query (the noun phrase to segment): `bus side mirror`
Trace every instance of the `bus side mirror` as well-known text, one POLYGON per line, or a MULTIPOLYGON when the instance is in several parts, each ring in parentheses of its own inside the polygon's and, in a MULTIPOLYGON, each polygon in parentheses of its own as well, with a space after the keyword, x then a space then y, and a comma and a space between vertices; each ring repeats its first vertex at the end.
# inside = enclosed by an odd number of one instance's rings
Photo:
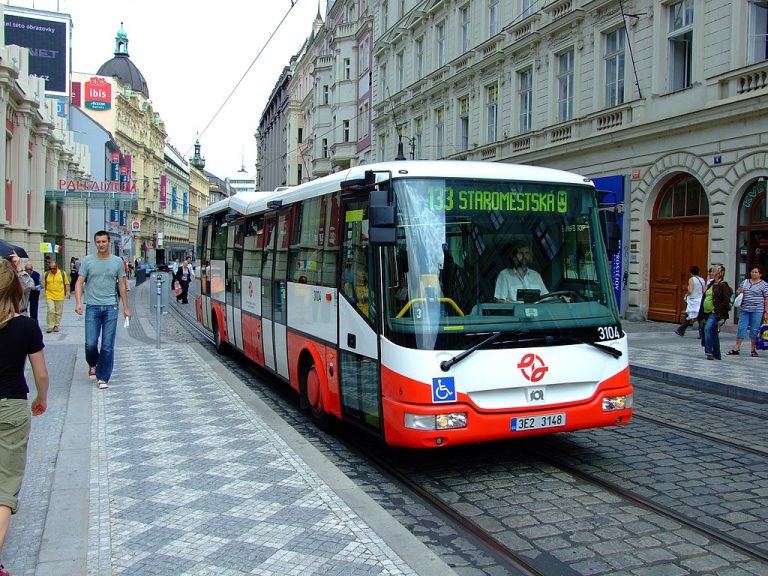
POLYGON ((606 246, 606 250, 610 256, 619 252, 621 235, 618 220, 618 215, 616 209, 600 209, 599 215, 600 226, 606 246))
POLYGON ((394 246, 396 242, 395 210, 394 205, 389 198, 389 192, 386 190, 374 190, 370 192, 369 203, 369 239, 372 244, 384 246, 394 246))

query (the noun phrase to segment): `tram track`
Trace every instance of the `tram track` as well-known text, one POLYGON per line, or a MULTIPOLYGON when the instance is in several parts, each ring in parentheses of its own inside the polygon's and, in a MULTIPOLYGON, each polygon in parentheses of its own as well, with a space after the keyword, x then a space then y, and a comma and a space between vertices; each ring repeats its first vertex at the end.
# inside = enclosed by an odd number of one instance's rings
MULTIPOLYGON (((337 466, 371 466, 402 491, 402 495, 378 495, 386 510, 398 506, 397 499, 416 499, 438 519, 433 522, 451 526, 456 533, 493 559, 492 567, 480 568, 467 572, 477 574, 580 574, 579 569, 552 555, 534 539, 521 552, 520 547, 508 544, 509 532, 484 528, 502 520, 498 511, 472 501, 472 495, 455 488, 456 478, 466 474, 466 469, 456 464, 464 458, 449 457, 443 466, 447 477, 432 476, 428 462, 436 463, 435 456, 426 457, 424 465, 416 458, 403 467, 398 459, 402 451, 383 449, 380 444, 358 442, 360 435, 352 433, 328 439, 322 434, 317 435, 326 446, 340 442, 362 462, 350 464, 344 448, 328 448, 339 455, 337 466), (481 510, 472 517, 465 512, 470 502, 481 510)), ((525 441, 511 441, 499 445, 510 453, 499 461, 499 472, 494 471, 493 478, 497 485, 513 486, 519 483, 521 476, 530 473, 525 467, 550 468, 549 472, 541 472, 543 477, 554 477, 554 483, 564 475, 574 480, 567 480, 566 485, 585 484, 627 503, 620 508, 645 510, 636 516, 651 514, 679 527, 674 530, 698 534, 712 546, 723 546, 737 556, 743 555, 744 574, 764 574, 768 566, 768 551, 742 538, 726 533, 706 523, 714 521, 705 515, 694 518, 699 512, 683 513, 623 485, 624 480, 593 473, 567 460, 577 445, 561 440, 576 437, 565 434, 525 441), (564 459, 550 454, 558 452, 566 452, 564 459)), ((762 458, 768 454, 762 449, 751 449, 741 444, 674 424, 653 416, 638 415, 636 410, 635 418, 649 425, 661 426, 678 434, 684 434, 762 458)), ((174 303, 170 307, 176 317, 199 339, 213 345, 212 335, 174 303)), ((226 362, 260 379, 264 378, 265 372, 238 361, 234 355, 226 362)), ((485 457, 493 452, 493 446, 482 445, 471 451, 457 452, 462 455, 478 453, 477 465, 482 468, 485 457)), ((296 411, 296 404, 282 386, 269 386, 270 390, 279 395, 296 411)), ((432 540, 428 545, 437 545, 443 554, 459 554, 458 548, 451 553, 446 543, 437 543, 432 540)), ((421 526, 424 518, 410 519, 410 529, 421 526)), ((305 434, 312 427, 307 418, 300 417, 305 434)), ((586 514, 600 515, 597 510, 586 514)))
POLYGON ((760 547, 753 546, 746 542, 733 537, 720 530, 715 529, 702 522, 675 511, 635 492, 627 489, 614 482, 605 479, 595 474, 590 473, 556 458, 540 454, 530 454, 549 464, 576 477, 599 486, 603 489, 635 505, 670 519, 715 541, 726 545, 768 565, 768 550, 760 547))

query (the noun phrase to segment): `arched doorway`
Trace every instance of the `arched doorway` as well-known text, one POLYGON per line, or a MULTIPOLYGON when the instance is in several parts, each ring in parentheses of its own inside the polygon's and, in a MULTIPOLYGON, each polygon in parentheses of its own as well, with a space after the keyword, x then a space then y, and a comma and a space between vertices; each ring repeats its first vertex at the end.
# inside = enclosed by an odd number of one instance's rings
POLYGON ((768 215, 766 203, 766 181, 762 178, 752 183, 748 188, 739 206, 738 233, 737 241, 738 251, 736 262, 737 266, 734 285, 738 286, 748 275, 749 269, 757 263, 768 269, 768 215))
POLYGON ((680 174, 667 181, 658 197, 651 222, 651 240, 648 319, 657 321, 678 322, 685 307, 683 297, 686 293, 690 267, 696 264, 702 272, 707 269, 709 256, 708 245, 708 203, 703 187, 695 178, 687 174, 680 174))

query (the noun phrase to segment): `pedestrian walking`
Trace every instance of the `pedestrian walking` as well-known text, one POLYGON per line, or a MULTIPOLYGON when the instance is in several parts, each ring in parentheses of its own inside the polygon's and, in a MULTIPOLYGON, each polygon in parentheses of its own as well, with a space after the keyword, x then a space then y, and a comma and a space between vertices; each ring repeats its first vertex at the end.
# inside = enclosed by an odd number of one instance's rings
POLYGON ((79 274, 79 267, 78 262, 76 257, 72 257, 70 263, 70 286, 74 287, 77 281, 79 274))
POLYGON ((688 327, 692 326, 698 317, 699 310, 706 285, 706 281, 699 276, 699 267, 694 265, 689 269, 690 275, 688 282, 687 291, 685 297, 686 304, 685 319, 675 331, 677 335, 683 337, 688 327))
POLYGON ((710 277, 712 281, 705 290, 698 316, 706 319, 703 334, 706 360, 721 360, 721 354, 719 336, 719 324, 721 320, 727 320, 729 316, 730 304, 730 299, 732 291, 730 287, 724 279, 725 269, 722 264, 716 264, 711 267, 710 277))
POLYGON ((97 380, 98 389, 107 389, 114 365, 114 345, 118 313, 118 296, 115 291, 115 283, 119 284, 119 297, 123 304, 123 315, 130 320, 131 314, 127 294, 124 263, 120 257, 110 254, 109 249, 110 245, 108 232, 102 230, 95 233, 94 237, 97 253, 86 257, 82 263, 78 281, 75 287, 76 313, 82 315, 85 310, 85 354, 89 369, 89 378, 97 380), (83 285, 85 285, 86 305, 83 309, 83 285), (101 336, 101 348, 98 347, 101 336))
POLYGON ((38 313, 40 293, 42 288, 42 278, 39 272, 35 271, 32 262, 27 262, 25 265, 25 270, 32 279, 35 285, 30 292, 29 299, 29 316, 36 321, 38 320, 38 313))
POLYGON ((61 328, 61 322, 63 311, 64 300, 70 298, 70 292, 71 288, 69 278, 63 271, 59 269, 55 259, 51 259, 49 263, 49 271, 44 274, 42 286, 45 290, 47 306, 47 333, 55 332, 59 332, 61 328))
POLYGON ((764 281, 765 270, 762 265, 756 264, 750 268, 750 277, 743 282, 736 292, 742 295, 742 300, 739 310, 739 317, 735 347, 726 353, 731 356, 740 354, 741 345, 748 333, 751 341, 751 357, 758 357, 756 344, 759 330, 762 324, 768 322, 768 282, 764 281))
POLYGON ((177 301, 183 304, 188 304, 188 293, 189 285, 194 279, 194 273, 191 264, 191 259, 187 258, 183 262, 174 276, 174 277, 180 288, 180 290, 176 297, 177 301))
MULTIPOLYGON (((26 465, 26 454, 30 431, 30 415, 39 416, 47 409, 48 375, 43 349, 43 338, 37 322, 20 314, 20 302, 23 290, 13 265, 8 261, 0 260, 0 472, 0 549, 1 553, 12 515, 18 511, 19 496, 26 465), (29 391, 25 376, 25 365, 28 359, 31 366, 36 388, 36 395, 30 406, 27 398, 29 391)), ((0 563, 0 576, 11 576, 4 566, 0 563)))

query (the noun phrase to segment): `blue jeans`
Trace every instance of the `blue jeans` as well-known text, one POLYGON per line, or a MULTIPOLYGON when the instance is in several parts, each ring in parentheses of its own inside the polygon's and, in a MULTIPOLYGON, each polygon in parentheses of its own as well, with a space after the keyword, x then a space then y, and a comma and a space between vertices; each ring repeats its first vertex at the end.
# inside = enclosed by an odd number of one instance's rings
POLYGON ((85 356, 89 367, 95 367, 96 379, 108 382, 111 376, 114 364, 114 346, 118 313, 118 305, 87 305, 85 313, 85 356), (99 350, 99 336, 101 336, 101 349, 99 350))
POLYGON ((704 333, 705 353, 719 359, 721 358, 721 354, 719 336, 719 322, 720 320, 715 313, 709 313, 704 327, 704 333))
POLYGON ((743 339, 747 338, 747 328, 749 325, 749 339, 753 341, 757 340, 757 335, 763 319, 763 311, 748 311, 740 310, 737 332, 737 338, 743 339))

